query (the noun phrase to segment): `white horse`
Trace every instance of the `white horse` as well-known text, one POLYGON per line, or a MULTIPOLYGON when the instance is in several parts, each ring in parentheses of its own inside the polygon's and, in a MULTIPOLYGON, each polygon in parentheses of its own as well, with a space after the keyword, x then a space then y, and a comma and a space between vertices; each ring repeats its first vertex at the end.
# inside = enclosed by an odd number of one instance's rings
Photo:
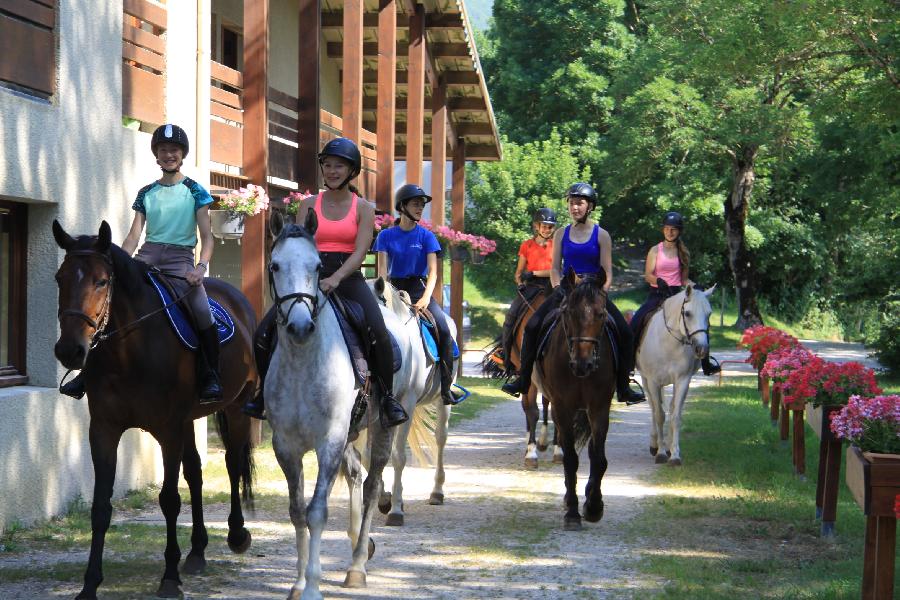
MULTIPOLYGON (((440 363, 427 356, 421 340, 419 321, 410 305, 408 296, 380 278, 371 283, 376 296, 383 299, 388 309, 396 315, 403 325, 410 342, 412 350, 409 357, 404 356, 404 361, 409 361, 412 378, 408 386, 410 398, 415 398, 411 407, 404 401, 404 407, 409 414, 415 408, 419 411, 428 410, 433 411, 435 416, 433 436, 424 438, 413 429, 410 437, 410 421, 398 426, 393 445, 392 460, 394 471, 394 480, 391 493, 383 490, 378 509, 387 514, 386 526, 403 526, 404 520, 402 474, 406 464, 406 445, 408 440, 415 456, 419 450, 434 456, 435 468, 434 486, 428 503, 440 506, 444 502, 443 484, 445 480, 444 461, 444 449, 446 444, 450 412, 450 406, 445 405, 441 398, 440 363)), ((448 326, 454 341, 457 335, 455 322, 448 318, 448 326)), ((454 361, 453 371, 454 379, 459 361, 454 361)), ((417 455, 418 462, 424 462, 417 455)))
MULTIPOLYGON (((344 581, 344 587, 366 587, 366 562, 374 552, 374 544, 369 536, 372 518, 380 492, 382 472, 389 458, 392 431, 383 429, 378 418, 378 400, 370 399, 367 417, 370 465, 363 485, 360 454, 348 441, 351 413, 358 392, 349 354, 332 306, 318 288, 320 261, 313 236, 317 227, 316 214, 310 210, 303 227, 287 224, 274 241, 269 269, 274 303, 277 308, 278 341, 266 379, 266 396, 269 421, 273 431, 273 448, 288 483, 290 517, 295 528, 298 559, 298 575, 288 599, 319 600, 322 571, 320 560, 321 536, 327 521, 327 500, 339 470, 344 472, 350 491, 350 521, 348 528, 352 549, 352 561, 344 581), (308 507, 305 502, 302 457, 310 450, 315 450, 318 466, 316 487, 308 507)), ((392 312, 382 309, 388 329, 394 333, 404 358, 412 354, 408 340, 403 334, 403 326, 392 312)), ((409 360, 395 376, 394 394, 406 405, 410 397, 407 384, 411 377, 409 360)))
POLYGON ((645 333, 636 355, 636 362, 651 409, 650 451, 658 464, 682 465, 679 442, 682 413, 692 377, 700 365, 700 361, 709 351, 709 318, 712 311, 708 298, 713 293, 715 286, 705 291, 696 288, 690 282, 683 291, 665 300, 661 310, 654 313, 646 327, 645 333), (663 403, 663 386, 674 385, 668 411, 663 403))

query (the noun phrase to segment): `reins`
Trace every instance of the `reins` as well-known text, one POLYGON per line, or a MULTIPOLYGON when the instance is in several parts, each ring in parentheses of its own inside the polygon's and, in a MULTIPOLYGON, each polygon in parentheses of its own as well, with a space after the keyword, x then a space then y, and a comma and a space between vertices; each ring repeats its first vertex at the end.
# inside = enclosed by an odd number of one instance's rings
POLYGON ((709 328, 698 329, 692 332, 691 332, 686 320, 685 311, 685 306, 687 302, 687 296, 682 301, 680 312, 681 320, 686 337, 679 337, 673 329, 668 324, 666 313, 665 302, 664 302, 662 311, 663 321, 668 333, 681 344, 688 346, 692 344, 692 337, 699 333, 705 333, 709 336, 709 328))

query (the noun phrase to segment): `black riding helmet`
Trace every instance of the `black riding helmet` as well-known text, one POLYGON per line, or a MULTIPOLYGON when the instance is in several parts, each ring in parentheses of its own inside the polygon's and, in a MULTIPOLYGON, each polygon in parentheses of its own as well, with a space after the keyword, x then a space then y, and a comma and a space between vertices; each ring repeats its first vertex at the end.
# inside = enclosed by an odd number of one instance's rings
POLYGON ((418 185, 409 183, 400 187, 395 194, 395 208, 399 213, 404 214, 410 219, 417 223, 417 220, 406 209, 406 204, 410 201, 416 198, 423 198, 426 204, 432 201, 431 196, 425 193, 423 189, 418 185))
POLYGON ((183 150, 183 158, 187 156, 189 152, 189 140, 185 131, 179 126, 172 124, 165 124, 157 128, 154 132, 151 139, 151 148, 154 158, 157 154, 158 146, 162 143, 172 143, 181 146, 183 150))
POLYGON ((533 216, 533 223, 538 223, 556 225, 557 223, 557 217, 555 211, 544 206, 536 211, 533 216))
POLYGON ((340 137, 332 140, 327 143, 318 154, 318 158, 320 167, 326 156, 335 156, 346 160, 351 164, 350 176, 336 189, 342 189, 355 177, 361 172, 361 155, 358 146, 350 139, 344 137, 340 137))
POLYGON ((590 202, 591 206, 583 218, 579 220, 580 224, 586 222, 588 216, 596 206, 597 202, 597 193, 593 186, 584 182, 578 182, 570 186, 567 193, 567 197, 584 197, 590 202))
POLYGON ((676 228, 680 231, 684 229, 684 221, 682 216, 679 212, 671 211, 666 213, 662 222, 662 226, 671 226, 676 228))

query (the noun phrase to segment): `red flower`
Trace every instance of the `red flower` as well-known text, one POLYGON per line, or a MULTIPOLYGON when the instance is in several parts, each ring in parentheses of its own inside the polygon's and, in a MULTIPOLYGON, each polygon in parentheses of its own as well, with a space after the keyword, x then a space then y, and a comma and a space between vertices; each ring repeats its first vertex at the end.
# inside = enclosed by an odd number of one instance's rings
POLYGON ((761 325, 748 328, 744 331, 738 347, 747 348, 750 352, 750 362, 758 372, 763 369, 768 355, 780 349, 800 346, 800 341, 788 334, 778 329, 761 325))
POLYGON ((895 517, 900 520, 900 494, 898 494, 895 498, 895 503, 894 507, 895 517))

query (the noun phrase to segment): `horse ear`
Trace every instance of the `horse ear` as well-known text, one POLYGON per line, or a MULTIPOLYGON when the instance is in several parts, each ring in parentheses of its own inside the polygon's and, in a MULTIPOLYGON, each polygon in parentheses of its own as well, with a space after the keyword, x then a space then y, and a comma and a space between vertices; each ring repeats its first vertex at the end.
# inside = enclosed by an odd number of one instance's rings
POLYGON ((103 253, 107 252, 111 244, 111 229, 108 223, 104 219, 101 223, 97 240, 94 244, 95 249, 103 253))
POLYGON ((690 299, 693 289, 693 283, 688 283, 686 287, 685 288, 685 297, 686 299, 690 299))
POLYGON ((573 268, 570 267, 566 273, 564 278, 567 288, 565 288, 570 290, 574 288, 577 282, 577 276, 573 268))
POLYGON ((268 221, 269 230, 273 238, 278 238, 286 223, 284 212, 272 210, 268 221))
POLYGON ((374 286, 376 291, 379 295, 383 295, 386 287, 385 281, 383 277, 379 276, 375 281, 374 286))
POLYGON ((598 286, 602 288, 605 284, 607 279, 607 274, 605 269, 601 268, 598 273, 596 281, 598 286))
POLYGON ((54 219, 52 226, 52 230, 54 238, 59 247, 67 251, 76 241, 69 234, 65 232, 58 220, 54 219))
POLYGON ((713 286, 708 289, 704 291, 704 293, 707 297, 711 296, 716 288, 717 284, 716 282, 713 286))
POLYGON ((304 227, 310 234, 314 236, 318 226, 318 219, 315 211, 311 208, 309 208, 304 223, 304 227))

